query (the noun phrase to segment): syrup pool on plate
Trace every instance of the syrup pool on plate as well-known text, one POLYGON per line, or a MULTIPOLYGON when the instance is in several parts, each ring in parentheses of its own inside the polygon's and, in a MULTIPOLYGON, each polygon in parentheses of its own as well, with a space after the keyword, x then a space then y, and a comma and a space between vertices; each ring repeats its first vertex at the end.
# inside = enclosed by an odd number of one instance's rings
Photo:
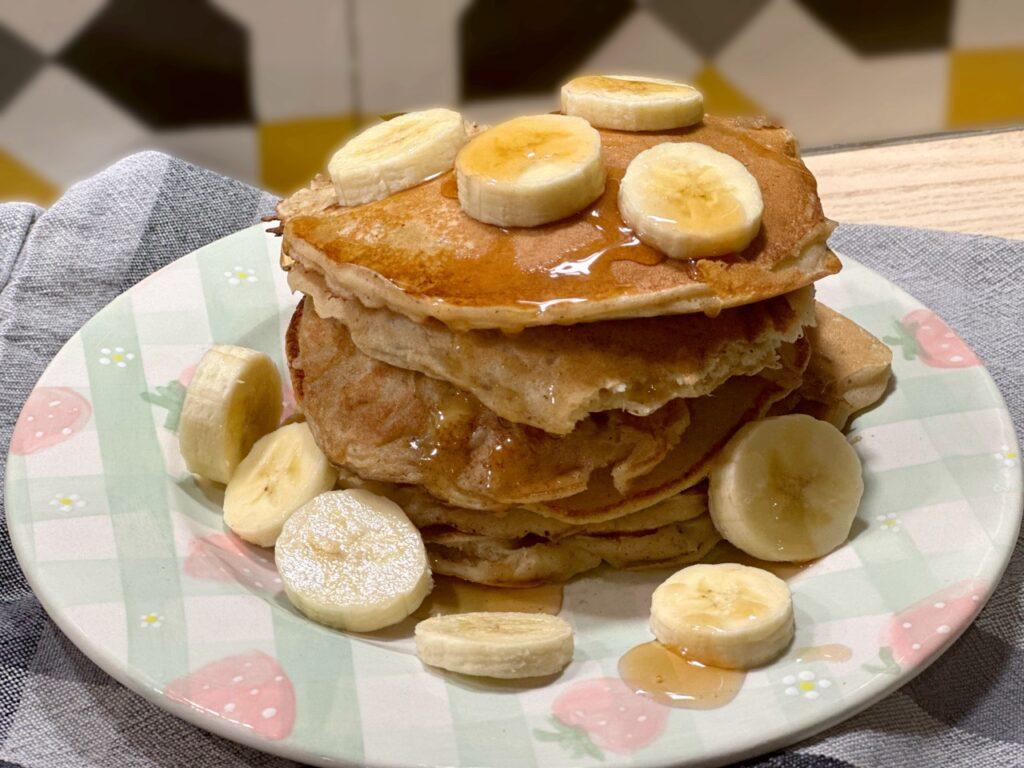
POLYGON ((713 709, 721 707, 732 701, 741 689, 746 677, 746 671, 723 669, 705 665, 656 641, 651 641, 634 647, 620 658, 618 666, 619 675, 625 683, 637 693, 667 706, 691 709, 713 709))

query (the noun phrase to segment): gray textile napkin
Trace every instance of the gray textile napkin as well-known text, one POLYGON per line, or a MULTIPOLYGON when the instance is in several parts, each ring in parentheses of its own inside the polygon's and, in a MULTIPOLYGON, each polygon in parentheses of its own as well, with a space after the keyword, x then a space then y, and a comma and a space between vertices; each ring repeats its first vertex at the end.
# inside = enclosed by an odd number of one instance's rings
MULTIPOLYGON (((161 154, 149 152, 131 156, 95 177, 74 186, 48 211, 26 204, 0 204, 0 474, 4 468, 12 428, 22 404, 42 370, 67 339, 103 305, 153 271, 211 241, 253 223, 273 208, 273 196, 161 154)), ((295 765, 243 748, 179 721, 113 681, 76 650, 45 615, 29 589, 12 553, 5 523, 0 523, 0 767, 53 768, 163 766, 216 767, 295 765)), ((751 761, 746 765, 785 768, 860 766, 1024 766, 1024 588, 1024 559, 1018 547, 1005 577, 975 625, 930 669, 892 696, 849 721, 788 750, 751 761)), ((881 272, 943 316, 987 363, 1009 405, 1020 439, 1024 416, 1024 242, 899 228, 845 225, 833 237, 832 246, 881 272)))

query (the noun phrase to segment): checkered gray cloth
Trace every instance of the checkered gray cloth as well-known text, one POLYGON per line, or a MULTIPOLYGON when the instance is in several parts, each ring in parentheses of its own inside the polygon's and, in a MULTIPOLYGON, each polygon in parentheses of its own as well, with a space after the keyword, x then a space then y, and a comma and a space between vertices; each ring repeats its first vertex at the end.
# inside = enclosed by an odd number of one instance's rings
MULTIPOLYGON (((43 368, 71 335, 101 307, 153 271, 207 243, 253 223, 273 208, 273 196, 172 158, 151 152, 135 155, 71 189, 48 211, 26 204, 0 204, 0 462, 4 462, 17 413, 43 368)), ((0 765, 51 768, 162 766, 285 766, 293 764, 243 748, 179 721, 113 681, 82 655, 48 619, 23 579, 3 523, 0 532, 0 765)), ((935 665, 895 694, 851 720, 789 750, 749 762, 753 766, 1024 766, 1024 588, 1024 559, 1018 549, 998 590, 975 624, 935 665)), ((881 272, 941 314, 984 359, 1008 403, 1020 438, 1024 421, 1024 242, 889 227, 841 226, 831 242, 838 249, 881 272)))

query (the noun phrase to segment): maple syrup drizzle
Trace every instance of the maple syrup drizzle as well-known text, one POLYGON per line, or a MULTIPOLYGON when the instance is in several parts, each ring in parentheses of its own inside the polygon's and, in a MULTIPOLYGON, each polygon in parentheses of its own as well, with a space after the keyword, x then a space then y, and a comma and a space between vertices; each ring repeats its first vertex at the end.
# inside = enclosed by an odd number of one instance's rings
POLYGON ((824 644, 822 645, 803 648, 797 651, 797 663, 803 663, 817 661, 827 661, 844 662, 849 661, 852 657, 853 652, 851 648, 842 644, 824 644))
POLYGON ((553 584, 521 588, 504 588, 481 585, 437 574, 434 578, 434 588, 414 614, 418 618, 427 618, 431 616, 475 612, 523 612, 556 615, 560 612, 563 600, 563 589, 561 584, 553 584))
POLYGON ((669 132, 662 137, 602 130, 602 153, 608 174, 606 190, 591 207, 574 215, 541 227, 504 229, 476 222, 461 222, 450 243, 436 232, 422 251, 415 247, 419 216, 410 212, 436 205, 439 219, 455 222, 457 187, 454 171, 364 208, 338 212, 355 237, 335 237, 338 222, 301 214, 289 222, 295 235, 318 245, 332 261, 362 266, 383 276, 409 295, 466 307, 528 305, 540 313, 558 305, 608 299, 691 282, 703 283, 714 293, 731 294, 751 280, 764 279, 764 273, 821 221, 809 173, 797 161, 751 137, 750 130, 711 120, 684 130, 669 132), (617 209, 617 184, 630 160, 658 139, 702 142, 745 163, 762 185, 766 205, 762 232, 743 253, 691 261, 665 258, 663 254, 642 244, 624 228, 617 209), (365 229, 372 237, 358 235, 365 229))
POLYGON ((742 688, 747 673, 741 670, 729 670, 705 665, 656 641, 652 641, 634 647, 620 658, 618 668, 621 679, 638 694, 668 706, 690 709, 714 709, 725 705, 732 701, 742 688))

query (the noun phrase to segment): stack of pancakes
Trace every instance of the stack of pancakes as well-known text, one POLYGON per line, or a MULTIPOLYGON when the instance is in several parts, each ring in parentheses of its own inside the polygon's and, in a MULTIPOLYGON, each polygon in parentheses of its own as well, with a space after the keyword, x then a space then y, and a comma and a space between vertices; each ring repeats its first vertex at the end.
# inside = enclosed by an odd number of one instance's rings
POLYGON ((594 205, 569 218, 531 229, 501 228, 478 222, 459 209, 452 172, 370 204, 339 207, 330 181, 320 178, 281 203, 282 259, 291 287, 305 295, 291 320, 286 345, 294 391, 317 443, 349 484, 366 486, 397 501, 423 533, 434 571, 486 584, 521 586, 565 579, 603 563, 622 568, 680 565, 698 560, 717 542, 702 482, 716 453, 743 424, 768 414, 801 410, 838 424, 879 397, 888 382, 888 350, 855 324, 814 303, 812 283, 840 269, 825 243, 833 225, 822 213, 814 179, 800 160, 790 133, 772 123, 706 118, 699 126, 659 133, 600 132, 609 182, 594 205), (665 141, 702 142, 741 161, 761 186, 765 208, 760 233, 741 254, 691 261, 671 259, 640 243, 622 222, 616 204, 618 181, 635 154, 665 141))

